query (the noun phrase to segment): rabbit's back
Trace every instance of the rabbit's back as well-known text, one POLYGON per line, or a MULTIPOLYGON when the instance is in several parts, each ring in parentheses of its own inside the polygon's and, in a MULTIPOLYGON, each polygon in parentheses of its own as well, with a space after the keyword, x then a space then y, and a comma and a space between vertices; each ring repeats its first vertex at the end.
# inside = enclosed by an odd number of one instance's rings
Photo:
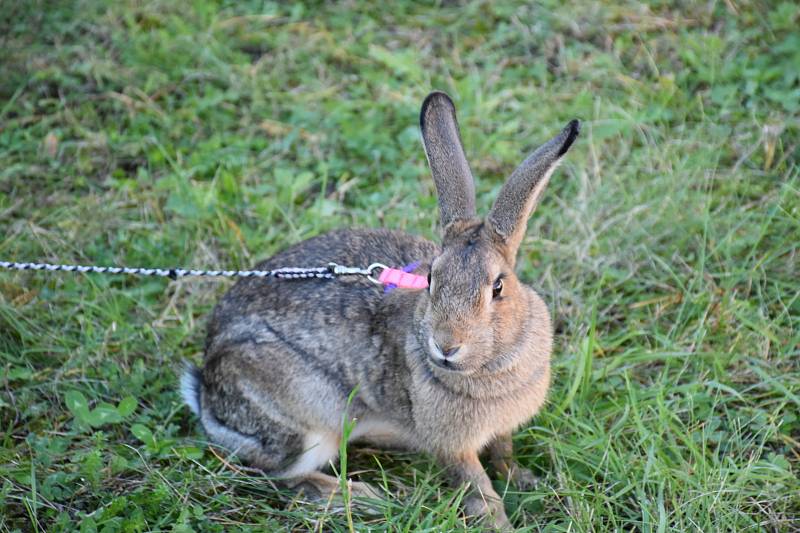
MULTIPOLYGON (((349 347, 354 342, 367 340, 372 336, 369 328, 374 326, 373 319, 385 296, 383 287, 362 276, 341 276, 334 279, 306 279, 246 278, 239 281, 226 293, 215 309, 209 325, 207 346, 211 347, 231 337, 232 331, 240 330, 239 324, 270 317, 269 325, 302 345, 307 341, 329 347, 349 347)), ((426 271, 438 250, 437 244, 400 231, 381 230, 346 230, 330 232, 301 242, 256 265, 255 269, 266 270, 288 267, 319 267, 332 262, 341 265, 365 268, 372 263, 379 263, 398 268, 419 261, 419 272, 426 271)))

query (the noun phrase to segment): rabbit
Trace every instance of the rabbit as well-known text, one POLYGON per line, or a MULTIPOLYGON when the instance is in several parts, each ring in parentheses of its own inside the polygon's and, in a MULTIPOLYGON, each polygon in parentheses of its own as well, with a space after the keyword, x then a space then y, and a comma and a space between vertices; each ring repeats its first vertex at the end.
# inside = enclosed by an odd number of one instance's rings
MULTIPOLYGON (((245 462, 285 482, 287 486, 327 497, 340 486, 337 479, 320 471, 339 454, 344 414, 357 420, 349 439, 424 452, 438 460, 455 486, 468 486, 462 506, 466 515, 484 518, 500 528, 510 525, 502 503, 480 461, 479 453, 486 451, 494 469, 523 490, 536 481, 531 472, 517 465, 512 458, 511 433, 538 413, 549 388, 552 329, 548 308, 536 291, 521 283, 514 273, 516 257, 531 214, 557 165, 578 136, 581 124, 574 119, 557 136, 536 150, 510 175, 485 220, 476 216, 474 182, 461 142, 454 104, 448 95, 437 91, 427 96, 421 107, 420 121, 423 143, 438 195, 442 245, 405 233, 384 229, 338 230, 303 241, 259 264, 258 269, 329 264, 368 265, 376 262, 397 266, 419 261, 418 274, 428 276, 428 290, 397 289, 387 292, 363 277, 298 280, 242 278, 227 292, 215 308, 209 323, 203 368, 188 367, 181 380, 182 397, 199 419, 210 441, 229 449, 245 462), (357 393, 348 405, 348 397, 357 387, 357 393)), ((365 483, 352 483, 353 495, 375 497, 379 493, 365 483)))

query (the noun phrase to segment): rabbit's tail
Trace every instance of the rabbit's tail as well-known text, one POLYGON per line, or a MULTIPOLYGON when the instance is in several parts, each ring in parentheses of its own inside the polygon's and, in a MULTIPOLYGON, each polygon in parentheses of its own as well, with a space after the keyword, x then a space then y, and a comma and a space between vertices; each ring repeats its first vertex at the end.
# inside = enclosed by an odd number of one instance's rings
POLYGON ((187 361, 180 381, 180 390, 184 401, 189 407, 194 414, 200 416, 201 408, 200 402, 201 374, 200 369, 187 361))

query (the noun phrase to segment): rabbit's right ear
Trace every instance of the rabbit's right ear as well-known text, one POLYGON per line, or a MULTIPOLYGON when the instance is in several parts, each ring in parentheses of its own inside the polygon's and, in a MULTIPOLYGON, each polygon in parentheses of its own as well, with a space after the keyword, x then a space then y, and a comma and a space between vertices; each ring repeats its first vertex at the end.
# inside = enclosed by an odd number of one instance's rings
POLYGON ((437 91, 429 94, 422 104, 420 116, 420 123, 424 148, 437 190, 442 230, 456 220, 468 220, 476 217, 474 180, 463 149, 456 117, 455 106, 447 94, 437 91))

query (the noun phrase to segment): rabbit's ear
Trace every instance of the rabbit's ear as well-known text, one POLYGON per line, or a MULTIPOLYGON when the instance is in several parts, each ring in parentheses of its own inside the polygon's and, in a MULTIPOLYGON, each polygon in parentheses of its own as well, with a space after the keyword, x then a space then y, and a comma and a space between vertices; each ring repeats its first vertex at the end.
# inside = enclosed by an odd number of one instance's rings
POLYGON ((420 116, 420 123, 424 148, 437 190, 440 210, 441 225, 443 230, 453 221, 461 219, 472 219, 476 217, 474 181, 462 145, 453 102, 445 93, 436 91, 429 94, 422 104, 420 116))
POLYGON ((489 225, 505 244, 510 252, 515 255, 524 235, 529 217, 535 208, 540 196, 547 184, 551 175, 564 155, 570 148, 580 131, 580 122, 572 119, 559 135, 542 145, 515 170, 502 188, 492 208, 487 220, 489 225))

